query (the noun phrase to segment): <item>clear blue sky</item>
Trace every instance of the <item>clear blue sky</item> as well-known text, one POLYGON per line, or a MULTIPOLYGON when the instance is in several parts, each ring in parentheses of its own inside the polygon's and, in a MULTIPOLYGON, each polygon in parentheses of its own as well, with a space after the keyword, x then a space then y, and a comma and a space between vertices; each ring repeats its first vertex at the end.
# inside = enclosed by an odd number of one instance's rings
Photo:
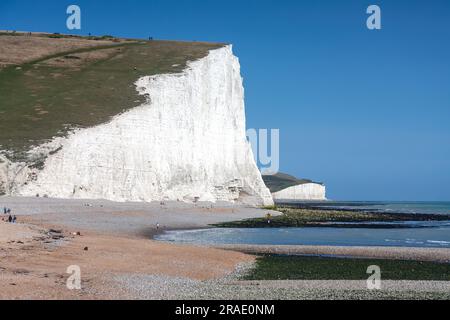
POLYGON ((345 200, 450 200, 450 0, 328 1, 201 0, 181 1, 164 0, 94 1, 16 1, 1 0, 0 5, 0 28, 65 33, 66 9, 69 4, 78 4, 82 10, 82 34, 108 34, 127 37, 153 37, 161 39, 202 40, 233 43, 235 52, 240 57, 245 85, 248 128, 279 128, 281 133, 281 171, 326 182, 330 198, 345 200), (366 28, 366 7, 375 3, 382 8, 382 31, 371 31, 366 28))

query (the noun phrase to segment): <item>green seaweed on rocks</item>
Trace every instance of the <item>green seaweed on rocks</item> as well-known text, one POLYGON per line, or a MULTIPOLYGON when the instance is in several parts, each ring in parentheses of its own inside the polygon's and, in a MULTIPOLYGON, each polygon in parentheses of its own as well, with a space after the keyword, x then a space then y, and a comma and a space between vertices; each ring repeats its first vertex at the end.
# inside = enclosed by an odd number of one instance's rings
POLYGON ((319 257, 303 256, 271 255, 262 255, 257 258, 255 267, 244 276, 244 280, 365 280, 368 278, 367 269, 369 265, 376 265, 380 267, 381 271, 381 276, 383 280, 418 280, 441 281, 450 281, 450 264, 446 263, 402 260, 372 259, 319 257))
POLYGON ((215 224, 214 227, 233 228, 266 228, 289 227, 361 227, 361 226, 374 228, 382 226, 385 227, 400 228, 406 226, 396 225, 388 225, 388 223, 397 222, 420 221, 446 221, 450 220, 450 215, 440 214, 417 214, 395 213, 353 211, 297 208, 286 206, 280 206, 276 207, 268 207, 263 209, 270 210, 276 210, 283 214, 276 216, 270 215, 270 217, 258 218, 215 224), (368 224, 374 222, 385 223, 380 225, 368 224))

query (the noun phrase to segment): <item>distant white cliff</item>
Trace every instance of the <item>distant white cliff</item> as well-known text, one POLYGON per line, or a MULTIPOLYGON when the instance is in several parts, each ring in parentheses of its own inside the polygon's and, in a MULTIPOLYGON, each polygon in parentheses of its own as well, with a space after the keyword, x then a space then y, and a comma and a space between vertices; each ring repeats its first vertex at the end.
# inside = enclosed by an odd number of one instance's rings
POLYGON ((168 200, 191 201, 234 201, 258 205, 271 205, 273 200, 262 179, 253 157, 250 145, 246 139, 244 92, 238 59, 233 55, 231 45, 210 52, 207 57, 190 63, 184 73, 141 77, 136 84, 138 92, 147 97, 147 102, 142 105, 114 117, 110 122, 90 128, 77 130, 65 138, 59 138, 33 151, 37 153, 52 149, 40 169, 27 167, 18 174, 0 171, 0 177, 10 177, 8 182, 1 183, 8 193, 26 196, 44 195, 59 198, 99 198, 117 201, 155 201, 168 200))
POLYGON ((326 189, 325 185, 320 184, 316 183, 308 183, 292 186, 274 193, 272 195, 274 200, 326 200, 326 189))

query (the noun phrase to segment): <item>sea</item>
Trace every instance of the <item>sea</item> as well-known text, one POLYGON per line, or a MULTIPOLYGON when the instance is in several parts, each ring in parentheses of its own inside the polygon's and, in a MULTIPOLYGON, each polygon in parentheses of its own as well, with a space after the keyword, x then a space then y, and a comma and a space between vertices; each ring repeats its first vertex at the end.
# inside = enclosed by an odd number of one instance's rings
POLYGON ((309 207, 348 210, 361 210, 371 212, 406 213, 411 214, 449 214, 448 221, 420 221, 396 222, 391 224, 403 224, 403 228, 357 228, 329 227, 293 228, 212 228, 193 230, 182 230, 168 231, 157 236, 157 240, 181 243, 200 244, 248 244, 271 245, 320 245, 343 246, 380 246, 450 248, 450 206, 450 202, 399 202, 328 201, 324 202, 290 202, 290 204, 302 207, 309 207))

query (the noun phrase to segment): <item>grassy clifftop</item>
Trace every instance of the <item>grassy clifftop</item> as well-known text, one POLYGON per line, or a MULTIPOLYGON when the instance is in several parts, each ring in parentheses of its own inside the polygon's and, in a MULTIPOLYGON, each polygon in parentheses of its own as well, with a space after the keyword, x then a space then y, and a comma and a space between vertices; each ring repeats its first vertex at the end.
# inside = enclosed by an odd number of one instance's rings
POLYGON ((222 44, 195 42, 150 41, 117 39, 106 37, 91 37, 85 38, 56 35, 30 34, 13 35, 1 33, 0 38, 0 141, 0 150, 7 150, 14 160, 24 160, 24 153, 31 147, 45 142, 58 135, 64 135, 70 128, 94 126, 106 122, 113 116, 142 103, 144 98, 136 93, 134 83, 140 76, 180 72, 185 68, 188 61, 197 60, 207 55, 210 50, 220 48, 222 44))

